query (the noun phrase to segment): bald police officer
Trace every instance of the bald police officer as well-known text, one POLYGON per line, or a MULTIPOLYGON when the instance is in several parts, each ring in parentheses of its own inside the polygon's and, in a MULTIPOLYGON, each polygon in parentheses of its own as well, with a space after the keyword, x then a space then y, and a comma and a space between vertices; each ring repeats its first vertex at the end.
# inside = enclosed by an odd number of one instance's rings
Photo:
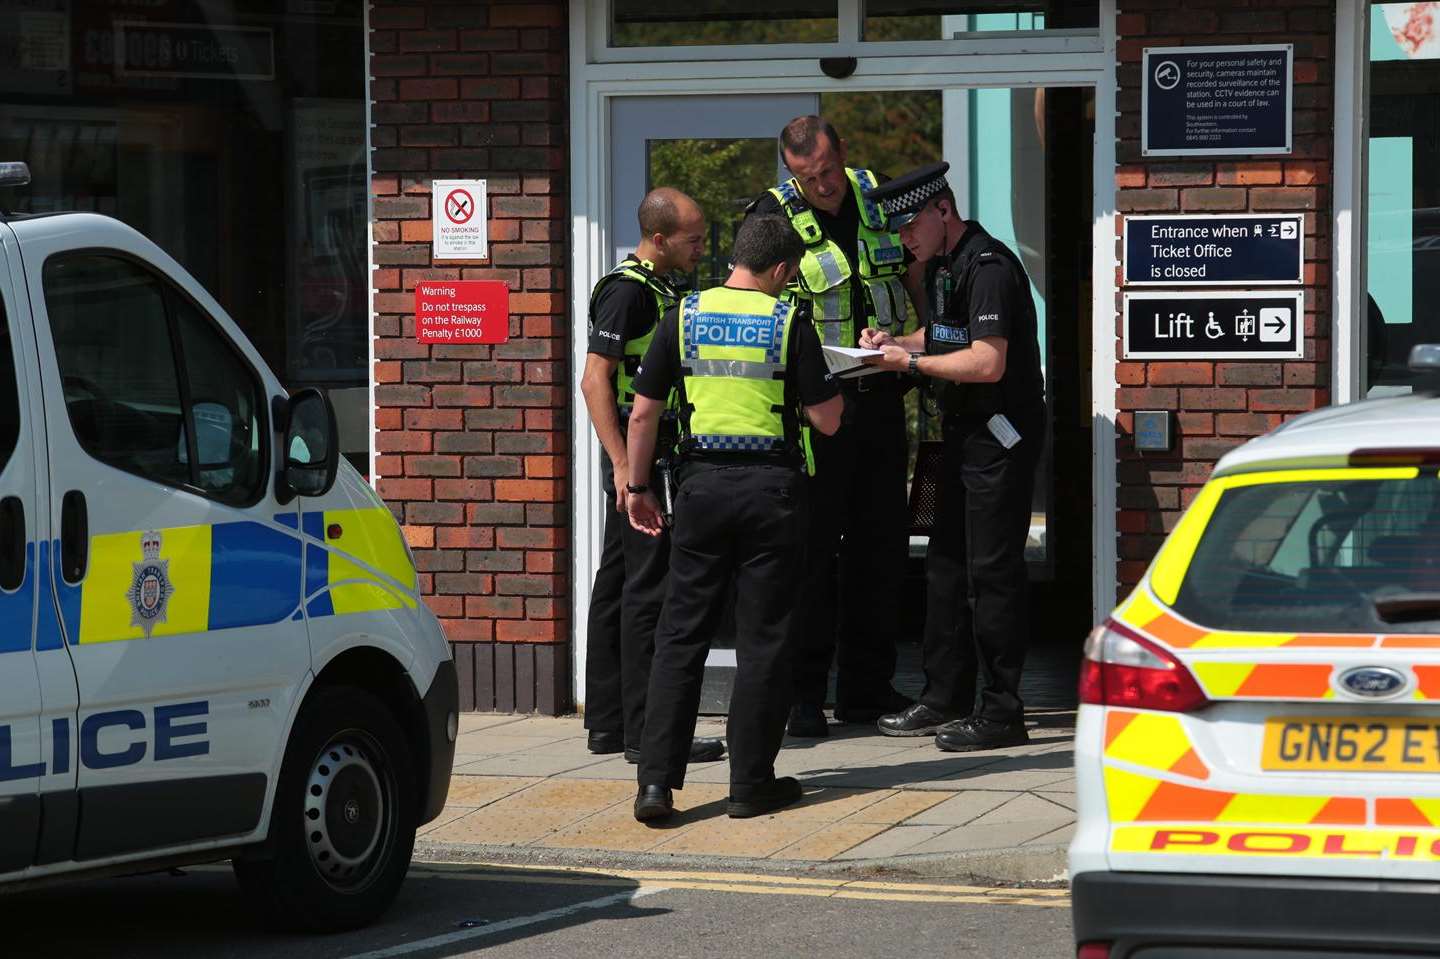
POLYGON ((760 815, 797 801, 802 791, 796 778, 774 776, 774 762, 783 738, 790 690, 791 624, 803 546, 806 500, 800 432, 801 418, 826 435, 838 429, 843 401, 827 370, 816 334, 791 305, 776 298, 796 271, 804 247, 784 218, 751 215, 734 239, 734 269, 724 286, 689 295, 661 321, 635 382, 636 397, 628 439, 630 478, 628 507, 632 526, 654 537, 665 531, 646 469, 666 400, 672 389, 679 389, 681 467, 674 511, 670 579, 655 639, 634 814, 643 823, 665 819, 673 812, 672 789, 684 788, 687 752, 694 733, 706 657, 734 581, 737 664, 726 737, 731 751, 728 813, 733 819, 760 815))
MULTIPOLYGON (((902 376, 874 375, 841 382, 846 396, 846 427, 834 437, 810 436, 815 471, 811 484, 811 514, 794 680, 795 696, 788 727, 790 735, 816 737, 828 734, 824 712, 831 663, 838 659, 835 718, 842 722, 873 722, 882 714, 910 703, 890 686, 897 659, 893 627, 865 598, 866 586, 898 591, 908 559, 907 448, 903 395, 909 384, 902 376)), ((853 348, 867 324, 901 335, 914 297, 918 312, 921 293, 919 276, 910 272, 902 244, 878 207, 864 196, 884 175, 848 166, 846 145, 832 125, 817 115, 792 119, 779 136, 782 158, 793 177, 760 197, 751 208, 755 214, 784 214, 806 247, 790 297, 808 309, 822 344, 853 348)))
POLYGON ((1024 557, 1036 464, 1042 445, 1046 419, 1036 315, 1028 278, 1018 257, 977 222, 958 217, 942 163, 912 172, 870 192, 917 261, 926 265, 926 285, 933 310, 924 331, 898 337, 876 328, 865 331, 861 344, 884 352, 868 361, 885 369, 908 371, 943 381, 943 464, 936 518, 927 556, 927 604, 924 643, 925 689, 916 705, 878 720, 881 733, 896 736, 934 735, 939 749, 965 752, 1028 742, 1018 685, 1028 640, 1028 575, 1024 557), (977 668, 983 680, 978 702, 975 698, 977 668))
MULTIPOLYGON (((625 428, 635 399, 633 381, 661 317, 679 298, 668 277, 693 271, 704 249, 705 221, 700 207, 686 194, 668 187, 649 191, 637 211, 641 237, 637 250, 597 283, 591 297, 588 351, 580 385, 593 426, 602 446, 602 486, 614 509, 607 513, 601 559, 591 596, 587 650, 585 723, 591 753, 623 752, 629 761, 638 762, 655 627, 659 617, 669 565, 669 536, 650 537, 632 530, 627 518, 625 484, 628 474, 625 428)), ((692 745, 692 761, 715 761, 724 754, 723 742, 703 738, 692 745)), ((660 453, 666 452, 674 438, 673 410, 665 419, 660 453)), ((642 467, 648 473, 656 467, 653 459, 642 467)))

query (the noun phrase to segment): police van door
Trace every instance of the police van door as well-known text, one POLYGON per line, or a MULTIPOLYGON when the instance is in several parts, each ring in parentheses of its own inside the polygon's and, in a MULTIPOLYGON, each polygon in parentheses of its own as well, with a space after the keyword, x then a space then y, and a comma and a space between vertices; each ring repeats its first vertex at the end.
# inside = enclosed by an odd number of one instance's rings
POLYGON ((251 348, 227 333, 214 301, 165 254, 116 222, 96 217, 84 223, 80 241, 34 219, 14 225, 23 251, 48 427, 50 518, 60 542, 51 559, 79 689, 77 774, 81 809, 75 858, 83 861, 255 832, 260 825, 268 781, 278 767, 291 705, 309 669, 308 639, 298 608, 302 574, 295 504, 278 505, 271 490, 275 444, 269 420, 270 399, 280 391, 251 348))
POLYGON ((32 343, 27 331, 28 308, 13 291, 24 290, 14 240, 6 226, 0 226, 0 875, 64 857, 74 835, 74 775, 69 730, 74 717, 75 679, 59 633, 46 562, 51 545, 36 450, 43 449, 43 413, 38 395, 32 343))
MULTIPOLYGON (((635 212, 648 189, 671 186, 692 195, 703 207, 709 230, 704 258, 691 281, 698 290, 724 283, 735 232, 747 203, 788 176, 779 157, 778 134, 792 118, 819 112, 819 97, 815 94, 671 96, 620 97, 613 100, 610 114, 611 196, 608 251, 613 258, 603 266, 608 270, 635 249, 640 237, 635 212), (699 154, 724 160, 723 174, 714 181, 686 182, 678 177, 702 165, 686 162, 689 157, 699 154)), ((735 664, 733 619, 728 615, 708 656, 701 708, 707 712, 727 712, 735 664)), ((591 482, 592 495, 599 495, 600 482, 591 482)))

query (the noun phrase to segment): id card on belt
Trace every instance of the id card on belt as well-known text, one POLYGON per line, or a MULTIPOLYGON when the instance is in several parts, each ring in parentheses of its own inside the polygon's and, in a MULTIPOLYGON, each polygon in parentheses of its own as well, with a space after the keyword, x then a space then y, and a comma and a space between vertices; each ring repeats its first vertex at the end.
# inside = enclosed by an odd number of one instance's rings
POLYGON ((1005 415, 997 413, 986 422, 991 433, 1004 449, 1011 449, 1020 441, 1021 437, 1005 415))

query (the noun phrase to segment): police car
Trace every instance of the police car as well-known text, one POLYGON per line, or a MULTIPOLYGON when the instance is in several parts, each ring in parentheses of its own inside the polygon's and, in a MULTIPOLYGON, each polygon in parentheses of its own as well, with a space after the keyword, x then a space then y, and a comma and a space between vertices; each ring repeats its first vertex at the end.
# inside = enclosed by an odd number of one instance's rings
MULTIPOLYGON (((1076 746, 1079 824, 1070 852, 1076 944, 1083 959, 1435 955, 1440 949, 1440 542, 1440 396, 1424 392, 1330 408, 1303 416, 1223 457, 1134 590, 1086 642, 1076 746)), ((1416 373, 1440 371, 1440 346, 1420 346, 1410 357, 1416 373)))
MULTIPOLYGON (((235 324, 191 276, 153 243, 115 219, 82 213, 20 216, 0 214, 0 893, 63 877, 134 872, 167 865, 230 859, 245 894, 276 924, 316 930, 351 928, 375 918, 394 897, 407 869, 417 827, 438 815, 447 793, 458 723, 456 674, 439 624, 418 597, 416 570, 395 519, 357 472, 338 458, 334 412, 316 389, 288 394, 235 324)), ((29 181, 23 164, 0 164, 0 187, 29 181)))

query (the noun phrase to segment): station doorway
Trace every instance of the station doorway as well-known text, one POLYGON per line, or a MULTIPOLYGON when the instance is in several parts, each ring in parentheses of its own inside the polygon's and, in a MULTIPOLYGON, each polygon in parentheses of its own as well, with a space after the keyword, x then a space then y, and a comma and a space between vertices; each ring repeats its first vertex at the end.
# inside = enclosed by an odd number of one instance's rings
MULTIPOLYGON (((1037 310, 1050 419, 1046 446, 1038 470, 1027 555, 1032 586, 1032 653, 1025 692, 1028 706, 1072 706, 1081 644, 1092 622, 1094 500, 1092 494, 1092 261, 1096 98, 1090 86, 927 89, 867 92, 615 97, 609 110, 609 200, 603 268, 608 269, 634 249, 639 239, 634 212, 648 188, 673 186, 696 198, 706 213, 709 232, 706 254, 690 283, 698 290, 724 281, 735 234, 750 201, 789 175, 779 156, 777 134, 792 117, 814 113, 831 121, 846 142, 849 164, 892 176, 943 158, 961 215, 978 221, 1019 255, 1030 277, 1037 310)), ((925 612, 924 557, 928 539, 923 508, 915 510, 904 590, 897 689, 917 695, 922 682, 919 651, 925 612)), ((702 711, 725 711, 735 663, 732 630, 726 625, 707 662, 702 711)), ((912 495, 917 488, 916 465, 940 435, 939 420, 922 390, 908 396, 912 495)))

